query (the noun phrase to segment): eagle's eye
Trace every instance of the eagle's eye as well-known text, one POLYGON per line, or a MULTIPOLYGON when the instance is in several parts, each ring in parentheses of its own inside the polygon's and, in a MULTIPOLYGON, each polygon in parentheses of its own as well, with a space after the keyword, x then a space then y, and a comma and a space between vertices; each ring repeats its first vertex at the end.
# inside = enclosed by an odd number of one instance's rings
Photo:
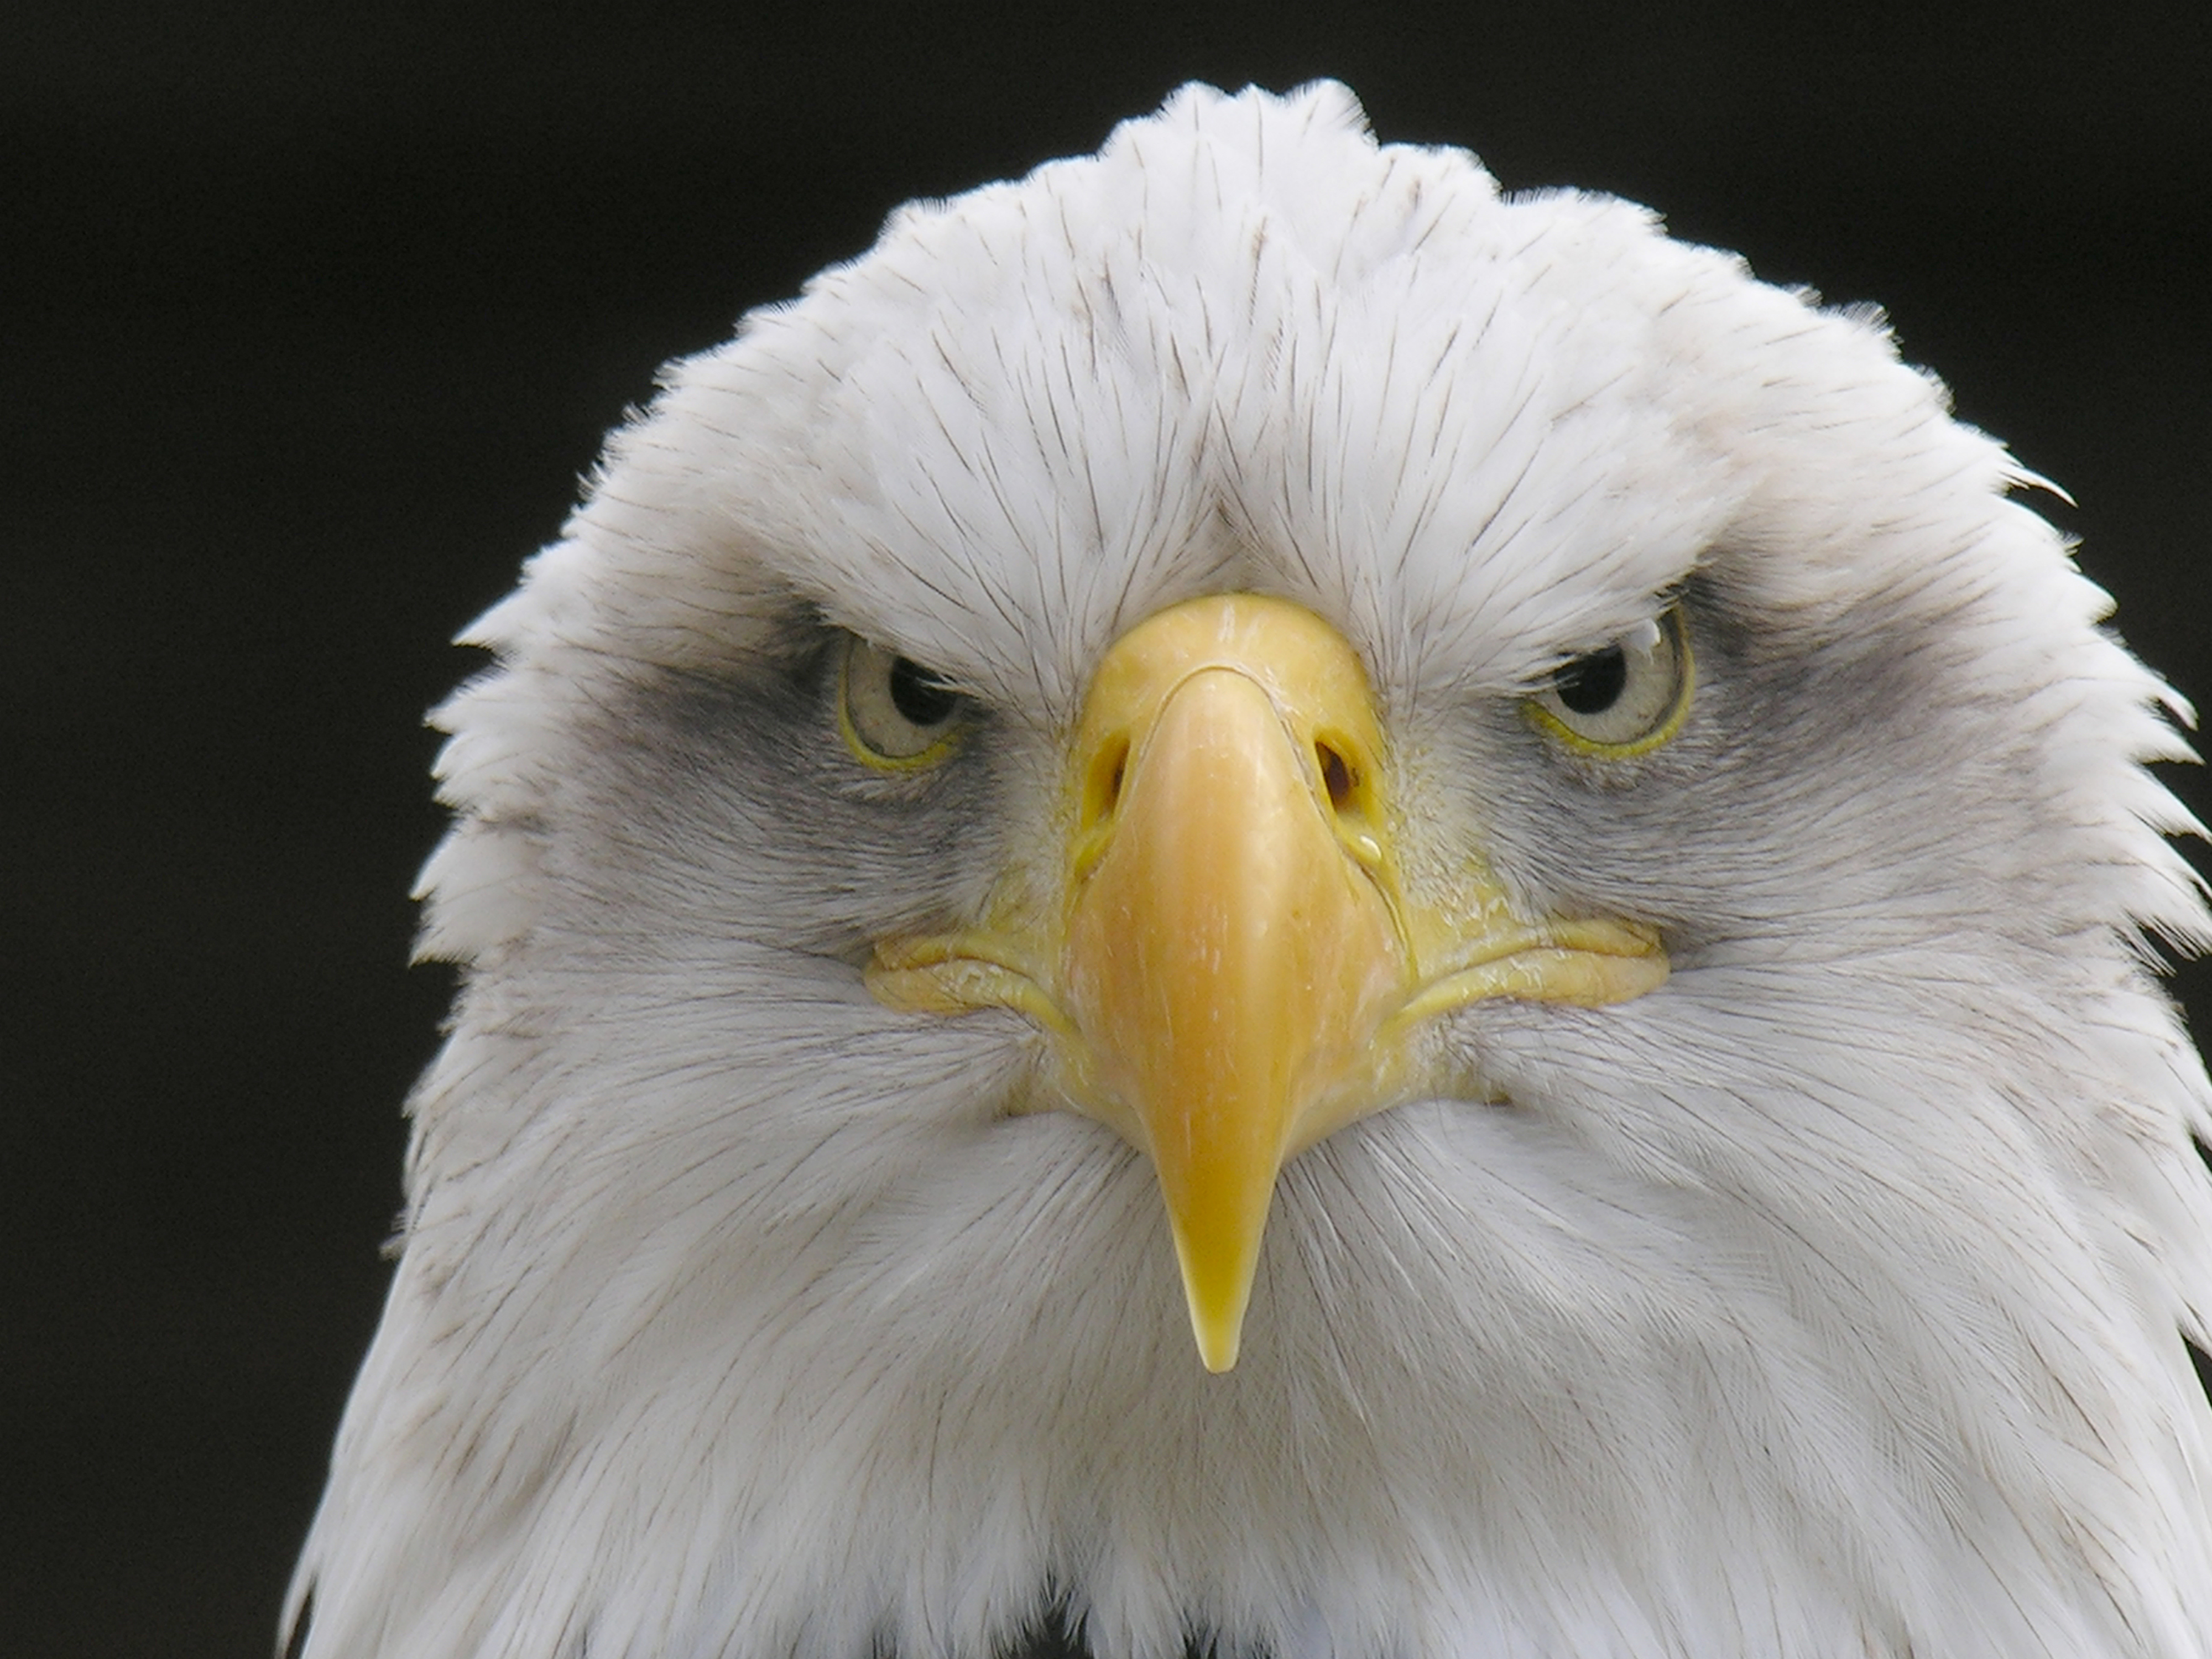
POLYGON ((969 711, 969 701, 933 672, 908 659, 851 636, 846 642, 839 670, 839 726, 848 748, 864 764, 880 769, 904 770, 935 765, 952 753, 969 711))
POLYGON ((1557 672, 1549 685, 1528 700, 1525 706, 1535 724, 1578 753, 1617 759, 1645 753, 1667 742, 1680 726, 1689 704, 1694 677, 1692 655, 1678 610, 1670 608, 1660 619, 1645 623, 1601 649, 1571 659, 1557 672))

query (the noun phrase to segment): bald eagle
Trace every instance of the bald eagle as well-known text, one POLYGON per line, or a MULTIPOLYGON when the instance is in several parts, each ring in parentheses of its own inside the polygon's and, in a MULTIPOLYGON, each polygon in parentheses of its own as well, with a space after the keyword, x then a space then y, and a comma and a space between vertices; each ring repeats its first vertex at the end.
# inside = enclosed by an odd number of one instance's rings
POLYGON ((2212 1416, 2189 1358, 2212 1313, 2212 1090, 2154 977, 2147 936, 2202 945, 2208 913, 2165 835, 2190 823, 2143 763, 2183 757, 2185 706, 2098 624, 2109 605, 2012 489, 2032 480, 1861 312, 1826 311, 1601 196, 1504 196, 1465 152, 1377 145, 1348 92, 1324 83, 1285 97, 1187 88, 1090 156, 893 216, 874 249, 686 362, 622 431, 563 535, 469 635, 496 663, 437 712, 453 830, 426 869, 424 952, 465 964, 449 1040, 416 1093, 401 1254, 287 1613, 307 1659, 1159 1659, 1950 1658, 2212 1656, 2212 1416))

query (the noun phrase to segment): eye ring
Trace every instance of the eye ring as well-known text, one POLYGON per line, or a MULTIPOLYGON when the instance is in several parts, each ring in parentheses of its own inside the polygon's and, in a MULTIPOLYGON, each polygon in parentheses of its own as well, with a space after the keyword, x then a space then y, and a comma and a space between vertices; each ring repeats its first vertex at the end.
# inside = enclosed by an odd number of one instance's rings
POLYGON ((874 770, 894 772, 921 770, 940 763, 957 750, 970 711, 969 702, 933 672, 909 659, 877 647, 856 636, 848 636, 840 656, 836 716, 840 732, 852 756, 874 770))
POLYGON ((1558 671, 1549 685, 1527 698, 1522 706, 1533 725, 1576 753, 1611 760, 1631 758, 1656 750, 1676 735, 1685 720, 1694 692, 1695 663, 1678 605, 1601 648, 1571 659, 1558 671))

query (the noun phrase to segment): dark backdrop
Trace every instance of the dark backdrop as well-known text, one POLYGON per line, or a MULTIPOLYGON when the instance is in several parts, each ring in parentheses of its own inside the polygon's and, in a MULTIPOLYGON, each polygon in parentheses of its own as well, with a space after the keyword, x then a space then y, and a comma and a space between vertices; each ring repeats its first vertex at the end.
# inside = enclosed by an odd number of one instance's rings
POLYGON ((1679 234, 1744 251, 1764 276, 1889 307, 1908 354, 1952 380, 1961 411, 2075 495, 2053 505, 2141 653, 2198 696, 2212 696, 2204 469, 2212 447, 2205 275, 2212 267, 2212 11, 2202 6, 1831 7, 1814 23, 1777 4, 1212 5, 1165 11, 954 7, 289 6, 100 1, 10 21, 0 61, 0 448, 5 738, 0 1334, 0 1641, 22 1655, 205 1656, 261 1651, 386 1273, 376 1253, 398 1203, 399 1100, 433 1047, 447 976, 406 967, 411 875, 436 834, 420 713, 472 664, 445 643, 555 531, 601 434, 665 358, 720 341, 738 313, 866 246, 886 210, 1087 149, 1188 76, 1283 88, 1327 72, 1350 81, 1387 138, 1468 143, 1512 187, 1579 182, 1661 206, 1679 234))

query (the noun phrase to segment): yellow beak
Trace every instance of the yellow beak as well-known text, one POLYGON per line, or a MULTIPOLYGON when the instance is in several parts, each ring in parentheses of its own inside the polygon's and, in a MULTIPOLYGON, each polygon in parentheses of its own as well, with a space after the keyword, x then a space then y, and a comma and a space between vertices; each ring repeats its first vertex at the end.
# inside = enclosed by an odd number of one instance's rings
POLYGON ((1317 617, 1278 601, 1237 597, 1176 607, 1120 641, 1093 684, 1076 753, 1119 786, 1094 791, 1078 830, 1063 960, 1064 996, 1108 1097, 1127 1114, 1123 1131, 1153 1159, 1167 1205, 1198 1346, 1209 1370, 1233 1365, 1276 1175, 1286 1155, 1319 1136, 1321 1108, 1357 1072, 1377 1024, 1407 990, 1411 963, 1389 902, 1375 878, 1383 843, 1366 817, 1379 738, 1357 659, 1317 617))
POLYGON ((1430 1016, 1485 995, 1602 1002, 1642 994, 1664 980, 1667 964, 1650 929, 1612 921, 1533 923, 1519 918, 1474 857, 1448 892, 1410 901, 1399 869, 1378 716, 1357 654, 1312 613, 1278 599, 1226 594, 1191 601, 1155 615, 1116 641, 1096 672, 1072 748, 1070 835, 1057 916, 1022 927, 879 943, 870 987, 890 1006, 949 1012, 989 1005, 1019 1007, 1055 1034, 1068 1097, 1149 1154, 1160 1179, 1200 1359, 1217 1373, 1235 1364, 1276 1177, 1283 1162, 1334 1130, 1401 1097, 1413 1072, 1411 1032, 1430 1016))

